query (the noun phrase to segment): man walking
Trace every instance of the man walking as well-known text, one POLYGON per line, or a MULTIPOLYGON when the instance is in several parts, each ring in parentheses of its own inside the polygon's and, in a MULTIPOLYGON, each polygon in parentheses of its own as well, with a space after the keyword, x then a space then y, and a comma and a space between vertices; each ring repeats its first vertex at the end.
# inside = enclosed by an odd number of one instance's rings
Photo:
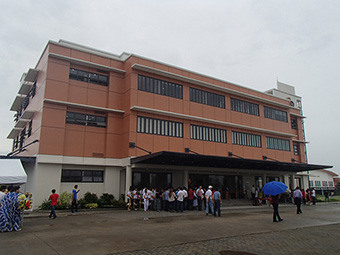
POLYGON ((216 216, 216 210, 218 213, 219 218, 221 215, 221 209, 220 209, 222 202, 221 194, 221 190, 220 189, 216 191, 213 194, 215 206, 214 207, 214 216, 216 216))
POLYGON ((314 206, 316 203, 316 193, 314 188, 312 188, 311 194, 311 198, 314 206))
POLYGON ((178 188, 177 199, 177 212, 179 212, 179 209, 183 214, 183 205, 184 207, 183 203, 184 205, 185 194, 184 190, 181 189, 181 187, 178 188))
POLYGON ((49 199, 51 202, 51 211, 49 217, 51 219, 53 215, 53 219, 56 219, 57 218, 55 210, 55 208, 56 208, 58 201, 60 206, 61 204, 61 202, 59 198, 59 195, 57 194, 55 189, 52 189, 52 193, 49 198, 49 199))
POLYGON ((203 192, 202 186, 199 186, 199 189, 197 191, 196 196, 197 194, 198 206, 198 211, 201 211, 202 209, 203 192))
POLYGON ((206 204, 206 215, 210 214, 209 213, 209 208, 210 208, 212 215, 214 212, 214 203, 213 199, 214 199, 212 192, 213 187, 210 185, 208 188, 208 189, 205 194, 206 204))
POLYGON ((302 214, 301 207, 302 197, 303 197, 302 193, 299 188, 300 187, 296 187, 296 188, 293 194, 294 202, 297 207, 297 214, 302 214))
POLYGON ((77 212, 78 212, 78 198, 77 196, 80 191, 79 189, 78 191, 78 185, 75 185, 73 190, 72 191, 72 198, 71 211, 72 213, 77 212))

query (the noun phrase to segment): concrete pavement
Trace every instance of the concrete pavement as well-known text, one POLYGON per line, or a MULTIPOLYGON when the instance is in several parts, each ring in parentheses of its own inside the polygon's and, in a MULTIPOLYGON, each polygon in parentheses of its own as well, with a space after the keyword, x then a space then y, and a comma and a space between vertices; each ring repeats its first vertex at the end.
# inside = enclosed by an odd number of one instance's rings
POLYGON ((119 210, 95 211, 84 211, 74 215, 68 212, 58 214, 58 219, 54 220, 47 219, 48 213, 34 213, 25 217, 23 230, 19 232, 0 233, 1 254, 43 254, 50 255, 60 254, 64 255, 89 254, 207 254, 251 254, 340 254, 340 203, 321 203, 314 206, 306 206, 302 208, 303 214, 297 216, 295 206, 291 205, 280 205, 280 213, 284 221, 277 223, 272 223, 272 209, 267 206, 256 207, 250 206, 227 206, 222 209, 222 217, 205 216, 204 212, 197 211, 180 213, 131 211, 119 210))

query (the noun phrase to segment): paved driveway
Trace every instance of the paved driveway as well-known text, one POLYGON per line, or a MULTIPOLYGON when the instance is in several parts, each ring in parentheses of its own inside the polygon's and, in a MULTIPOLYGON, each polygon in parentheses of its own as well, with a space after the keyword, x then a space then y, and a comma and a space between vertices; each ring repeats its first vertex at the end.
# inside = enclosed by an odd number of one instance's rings
POLYGON ((258 207, 245 206, 223 208, 221 217, 205 216, 205 212, 187 212, 181 213, 133 211, 129 212, 120 210, 83 212, 73 215, 69 213, 59 213, 58 219, 54 220, 47 219, 47 214, 35 213, 25 218, 24 226, 21 232, 0 233, 1 254, 36 254, 52 255, 59 254, 65 255, 90 254, 221 254, 233 254, 228 251, 250 252, 254 254, 299 254, 303 250, 303 254, 340 254, 340 204, 331 203, 302 207, 303 214, 297 216, 294 205, 280 205, 280 212, 283 222, 272 223, 272 209, 266 206, 258 207))

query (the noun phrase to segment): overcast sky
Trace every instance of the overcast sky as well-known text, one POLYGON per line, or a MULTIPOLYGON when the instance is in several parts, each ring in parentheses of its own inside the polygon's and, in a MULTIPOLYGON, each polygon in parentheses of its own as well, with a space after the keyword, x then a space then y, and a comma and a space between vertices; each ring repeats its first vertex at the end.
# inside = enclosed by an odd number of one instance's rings
POLYGON ((262 92, 276 87, 276 80, 295 86, 296 94, 302 97, 307 141, 309 163, 333 165, 333 171, 340 174, 339 138, 340 80, 340 1, 334 0, 279 1, 265 0, 258 1, 236 0, 194 0, 190 1, 168 0, 133 1, 127 0, 116 1, 112 0, 103 1, 83 0, 74 1, 64 0, 55 1, 37 0, 14 1, 0 0, 0 84, 1 88, 0 101, 1 124, 0 129, 0 154, 6 154, 11 151, 12 140, 6 138, 13 127, 13 112, 9 111, 19 88, 19 83, 22 73, 35 66, 44 48, 49 40, 57 41, 62 39, 116 54, 124 52, 133 53, 254 89, 262 92))

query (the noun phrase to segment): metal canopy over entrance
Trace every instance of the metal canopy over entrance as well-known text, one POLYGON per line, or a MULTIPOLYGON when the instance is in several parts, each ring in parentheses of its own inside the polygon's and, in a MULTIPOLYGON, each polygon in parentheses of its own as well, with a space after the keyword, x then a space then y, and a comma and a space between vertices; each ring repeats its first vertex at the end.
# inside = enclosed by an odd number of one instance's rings
POLYGON ((261 160, 248 159, 217 156, 203 155, 184 153, 173 152, 165 151, 154 153, 148 155, 131 158, 131 164, 145 164, 160 165, 183 166, 209 167, 216 168, 246 169, 251 170, 263 170, 283 172, 298 172, 331 168, 334 166, 295 163, 261 160))

